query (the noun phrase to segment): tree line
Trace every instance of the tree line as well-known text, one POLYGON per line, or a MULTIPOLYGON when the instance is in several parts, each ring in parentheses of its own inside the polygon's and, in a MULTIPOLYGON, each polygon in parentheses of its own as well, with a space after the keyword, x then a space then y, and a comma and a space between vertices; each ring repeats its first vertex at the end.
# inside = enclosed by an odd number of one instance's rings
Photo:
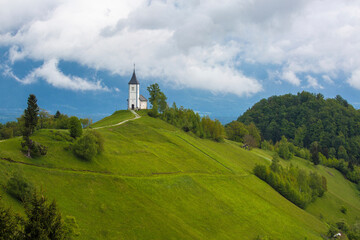
POLYGON ((166 101, 167 99, 166 95, 161 91, 159 85, 156 83, 151 85, 147 88, 150 96, 149 101, 152 105, 152 109, 149 111, 149 115, 153 117, 157 117, 187 132, 191 132, 197 136, 203 138, 211 139, 219 142, 223 141, 225 136, 225 131, 223 125, 217 120, 213 120, 208 116, 199 117, 201 116, 192 110, 182 107, 178 108, 174 102, 172 106, 173 107, 169 107, 166 101))
POLYGON ((260 143, 261 139, 260 131, 257 128, 253 123, 246 125, 238 121, 234 121, 228 124, 224 127, 219 120, 213 120, 208 116, 202 116, 202 117, 191 109, 187 109, 182 106, 178 107, 175 102, 170 108, 167 102, 167 97, 160 89, 159 85, 157 83, 150 85, 147 89, 150 96, 149 101, 152 105, 152 107, 148 113, 150 116, 159 118, 181 129, 186 132, 190 132, 201 138, 210 139, 219 142, 224 141, 224 138, 231 140, 245 143, 248 147, 258 147, 260 143))
MULTIPOLYGON (((54 116, 48 114, 42 115, 39 107, 37 103, 37 99, 34 94, 30 94, 27 101, 27 107, 24 111, 24 114, 19 118, 17 123, 13 122, 8 125, 14 129, 6 128, 11 130, 16 129, 17 134, 21 135, 23 140, 21 143, 22 151, 25 153, 27 157, 36 157, 47 154, 47 147, 38 142, 34 141, 32 137, 33 133, 37 130, 50 128, 55 129, 68 129, 70 137, 61 132, 56 132, 54 133, 56 140, 64 141, 70 143, 66 150, 70 150, 78 157, 88 161, 92 160, 95 156, 103 151, 104 147, 104 140, 101 135, 101 134, 93 130, 86 131, 83 135, 83 128, 89 127, 92 121, 88 119, 79 119, 75 116, 69 117, 67 115, 61 114, 58 110, 54 116)), ((13 137, 12 133, 9 137, 13 137)))
MULTIPOLYGON (((38 124, 36 126, 35 130, 40 129, 68 129, 70 124, 70 117, 69 116, 58 111, 53 115, 47 111, 43 109, 39 108, 37 111, 38 120, 38 124)), ((23 132, 22 133, 22 128, 24 124, 24 119, 25 115, 23 114, 15 121, 11 121, 4 124, 0 123, 0 140, 4 139, 8 139, 13 137, 22 136, 23 132)), ((89 118, 79 118, 80 122, 83 128, 87 128, 92 124, 92 120, 89 118)))

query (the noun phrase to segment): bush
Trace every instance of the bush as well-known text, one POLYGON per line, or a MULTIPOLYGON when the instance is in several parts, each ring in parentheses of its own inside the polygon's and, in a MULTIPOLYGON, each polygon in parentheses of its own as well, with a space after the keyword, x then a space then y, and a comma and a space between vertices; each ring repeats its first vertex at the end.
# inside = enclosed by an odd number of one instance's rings
POLYGON ((21 142, 22 151, 28 154, 29 152, 29 147, 30 149, 30 156, 35 157, 43 156, 47 154, 47 147, 39 143, 34 141, 29 138, 26 138, 25 140, 21 142))
POLYGON ((347 208, 345 206, 341 206, 340 209, 340 211, 344 214, 348 213, 347 212, 347 208))
POLYGON ((72 148, 75 155, 85 160, 90 161, 99 153, 103 151, 103 139, 100 133, 93 131, 89 131, 75 142, 72 148))
POLYGON ((30 145, 30 155, 33 157, 37 157, 46 155, 47 153, 48 148, 45 146, 39 143, 29 139, 29 140, 31 144, 28 144, 24 140, 21 144, 23 152, 28 152, 29 145, 30 145))
POLYGON ((79 236, 80 234, 79 230, 79 226, 78 225, 75 217, 73 216, 66 216, 64 220, 64 231, 65 233, 66 239, 71 239, 72 236, 79 236))
POLYGON ((74 116, 69 119, 69 125, 70 135, 71 137, 76 138, 81 137, 82 133, 82 126, 80 120, 76 117, 74 116))
POLYGON ((15 175, 9 179, 6 186, 6 190, 8 194, 9 194, 16 199, 23 202, 28 199, 29 199, 34 189, 33 185, 30 183, 24 178, 18 175, 15 175))

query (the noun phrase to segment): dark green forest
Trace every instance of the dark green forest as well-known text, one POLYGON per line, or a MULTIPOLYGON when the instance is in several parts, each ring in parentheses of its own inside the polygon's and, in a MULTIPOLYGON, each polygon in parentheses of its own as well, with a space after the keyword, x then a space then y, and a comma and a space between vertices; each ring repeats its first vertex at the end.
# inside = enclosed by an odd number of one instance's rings
POLYGON ((276 143, 284 136, 296 146, 311 149, 312 146, 316 145, 320 152, 327 158, 333 158, 342 159, 353 164, 360 164, 360 111, 355 108, 339 95, 334 98, 325 99, 322 94, 315 94, 304 91, 296 95, 290 94, 279 96, 273 96, 267 99, 263 99, 257 103, 237 119, 247 125, 253 122, 261 132, 263 139, 276 143))

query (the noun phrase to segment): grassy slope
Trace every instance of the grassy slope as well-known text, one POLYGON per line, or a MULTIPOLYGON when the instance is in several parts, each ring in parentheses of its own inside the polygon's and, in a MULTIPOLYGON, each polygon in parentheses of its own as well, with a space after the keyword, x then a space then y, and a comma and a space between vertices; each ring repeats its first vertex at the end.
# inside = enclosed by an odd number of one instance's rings
POLYGON ((92 128, 100 127, 117 124, 118 123, 124 120, 134 118, 134 116, 130 111, 126 110, 120 110, 115 112, 110 116, 106 117, 103 119, 91 125, 92 128))
MULTIPOLYGON (((0 183, 4 184, 13 172, 19 172, 39 187, 43 189, 50 198, 56 198, 60 208, 65 215, 72 215, 76 217, 81 229, 80 239, 236 239, 252 239, 259 235, 267 235, 277 239, 320 239, 320 234, 326 231, 326 225, 319 220, 317 211, 322 211, 320 207, 311 205, 308 211, 316 216, 300 209, 282 197, 269 186, 250 173, 255 163, 269 163, 269 161, 251 152, 241 149, 236 142, 217 143, 193 137, 180 131, 172 126, 161 121, 145 116, 116 127, 99 129, 105 139, 105 151, 90 163, 76 159, 71 153, 64 150, 67 143, 54 140, 54 132, 43 130, 37 132, 35 138, 49 147, 48 155, 37 159, 28 159, 19 152, 20 139, 13 139, 0 143, 0 157, 10 157, 15 160, 42 165, 42 167, 31 166, 0 161, 0 183), (78 170, 91 170, 100 172, 84 172, 78 170)), ((105 119, 108 123, 113 124, 132 116, 127 115, 127 110, 105 119)), ((17 209, 21 209, 21 205, 5 195, 3 201, 17 209)), ((333 184, 329 182, 329 192, 336 191, 333 184)), ((354 207, 359 207, 358 202, 349 200, 354 207)), ((343 177, 336 175, 339 180, 343 177)))
MULTIPOLYGON (((306 209, 309 212, 318 217, 322 216, 325 222, 331 222, 333 223, 345 219, 349 223, 353 223, 357 220, 360 220, 360 192, 356 189, 356 185, 345 179, 341 173, 334 169, 319 165, 315 166, 310 162, 294 156, 290 161, 282 161, 283 166, 289 166, 290 164, 308 171, 316 171, 320 174, 326 177, 327 180, 328 190, 322 198, 318 198, 315 202, 310 204, 306 209), (346 214, 343 214, 340 210, 340 206, 345 206, 348 210, 346 214)), ((270 159, 272 153, 256 149, 255 153, 270 159)))

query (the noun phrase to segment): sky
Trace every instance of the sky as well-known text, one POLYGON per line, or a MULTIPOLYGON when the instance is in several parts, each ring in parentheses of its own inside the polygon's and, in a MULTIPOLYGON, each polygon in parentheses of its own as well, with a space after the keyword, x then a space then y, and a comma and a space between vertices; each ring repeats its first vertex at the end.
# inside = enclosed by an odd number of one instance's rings
POLYGON ((360 0, 300 0, 296 1, 280 0, 188 0, 184 1, 172 0, 101 0, 0 0, 0 123, 14 120, 22 114, 29 94, 37 95, 39 107, 53 114, 58 110, 65 114, 91 118, 95 121, 111 114, 116 110, 125 109, 128 95, 128 86, 135 64, 137 77, 140 82, 140 93, 148 98, 147 86, 157 82, 168 98, 169 105, 176 104, 227 123, 235 119, 259 100, 275 95, 305 91, 322 94, 328 99, 340 95, 356 108, 360 108, 360 0))

